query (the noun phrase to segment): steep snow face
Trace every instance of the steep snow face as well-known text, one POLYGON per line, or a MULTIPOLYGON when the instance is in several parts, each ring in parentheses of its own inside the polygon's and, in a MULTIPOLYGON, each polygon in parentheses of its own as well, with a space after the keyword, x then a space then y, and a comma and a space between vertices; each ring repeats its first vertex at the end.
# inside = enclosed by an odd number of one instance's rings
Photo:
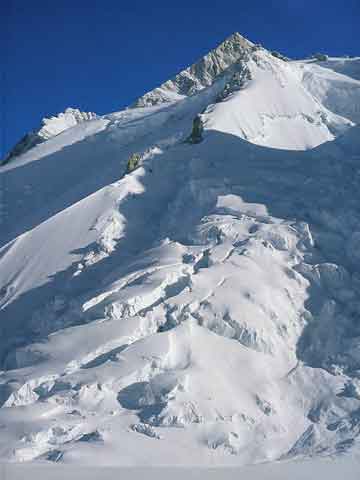
POLYGON ((299 67, 303 72, 303 85, 314 97, 331 111, 347 118, 356 123, 360 121, 360 59, 345 59, 341 62, 340 59, 329 59, 329 61, 317 63, 311 62, 299 63, 299 67), (349 75, 345 74, 349 71, 349 75))
POLYGON ((96 114, 91 112, 83 112, 77 109, 71 108, 67 108, 64 112, 52 117, 43 119, 41 123, 42 123, 40 128, 25 135, 12 149, 3 160, 2 164, 5 164, 14 158, 24 153, 39 144, 80 123, 86 121, 91 120, 96 118, 96 114))
POLYGON ((360 57, 330 57, 327 61, 321 62, 317 62, 317 64, 323 67, 334 71, 356 80, 360 80, 360 57))
MULTIPOLYGON (((253 54, 246 64, 249 73, 247 81, 231 92, 231 86, 225 99, 214 105, 209 106, 205 111, 203 117, 206 128, 232 134, 256 144, 277 148, 296 150, 305 150, 331 140, 353 125, 352 121, 334 113, 326 108, 311 94, 311 90, 304 88, 301 84, 302 73, 297 64, 285 62, 274 57, 264 50, 259 50, 253 54)), ((360 99, 358 88, 351 100, 360 99)))
POLYGON ((327 109, 307 88, 303 78, 308 62, 285 62, 250 44, 249 50, 197 92, 183 93, 176 101, 125 110, 80 123, 57 134, 1 168, 3 216, 0 257, 0 425, 0 459, 20 461, 44 460, 68 463, 143 464, 235 465, 318 455, 333 455, 357 449, 360 421, 359 240, 358 166, 360 147, 359 127, 327 109), (128 159, 136 152, 139 166, 127 174, 128 159), (345 134, 326 143, 342 130, 345 134))

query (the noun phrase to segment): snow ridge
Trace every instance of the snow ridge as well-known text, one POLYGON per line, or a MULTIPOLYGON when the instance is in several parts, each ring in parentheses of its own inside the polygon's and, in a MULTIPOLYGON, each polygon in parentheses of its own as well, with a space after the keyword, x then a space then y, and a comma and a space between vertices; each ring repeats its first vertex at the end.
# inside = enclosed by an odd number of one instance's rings
POLYGON ((82 122, 94 119, 97 117, 95 113, 91 112, 83 112, 78 109, 69 107, 63 112, 49 118, 44 118, 41 122, 41 127, 28 133, 18 142, 4 158, 1 164, 6 164, 14 158, 26 152, 37 145, 82 122))

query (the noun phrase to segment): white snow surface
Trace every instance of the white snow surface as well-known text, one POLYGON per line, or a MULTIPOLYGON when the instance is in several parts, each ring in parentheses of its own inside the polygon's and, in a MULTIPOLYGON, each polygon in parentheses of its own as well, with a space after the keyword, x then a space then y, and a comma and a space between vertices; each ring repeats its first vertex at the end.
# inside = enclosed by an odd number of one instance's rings
POLYGON ((234 466, 317 456, 345 456, 359 450, 360 416, 360 258, 358 246, 360 239, 358 189, 360 142, 357 111, 360 99, 358 80, 337 69, 308 61, 284 62, 235 34, 208 57, 223 67, 210 77, 206 68, 189 67, 200 88, 166 99, 151 91, 152 106, 132 108, 75 124, 10 161, 0 169, 3 188, 0 263, 0 459, 9 462, 51 462, 121 466, 168 465, 234 466), (198 144, 189 140, 194 116, 200 115, 203 130, 198 144), (140 166, 127 174, 127 161, 134 152, 140 154, 140 166), (232 55, 241 39, 241 58, 232 55))
POLYGON ((359 458, 328 459, 324 460, 314 459, 303 462, 296 461, 290 462, 277 462, 245 467, 209 467, 171 467, 167 466, 159 467, 154 466, 138 467, 104 467, 64 465, 28 464, 3 464, 2 475, 2 480, 21 480, 25 478, 32 480, 44 479, 49 480, 62 480, 63 478, 81 480, 95 480, 100 477, 104 480, 141 480, 145 478, 149 480, 164 480, 170 477, 175 480, 181 480, 185 477, 190 480, 232 480, 236 479, 243 480, 278 480, 305 480, 323 478, 330 480, 337 480, 340 476, 350 480, 357 480, 360 466, 359 458))
MULTIPOLYGON (((207 128, 235 135, 256 144, 276 148, 296 150, 305 150, 331 140, 353 125, 352 121, 341 116, 340 111, 338 116, 320 104, 310 90, 303 87, 301 83, 301 69, 296 65, 275 58, 265 51, 260 51, 254 57, 256 61, 250 60, 249 65, 253 78, 246 88, 233 94, 225 101, 209 106, 205 113, 205 119, 209 111, 210 116, 206 124, 207 128)), ((359 83, 357 81, 356 100, 360 98, 359 83)))

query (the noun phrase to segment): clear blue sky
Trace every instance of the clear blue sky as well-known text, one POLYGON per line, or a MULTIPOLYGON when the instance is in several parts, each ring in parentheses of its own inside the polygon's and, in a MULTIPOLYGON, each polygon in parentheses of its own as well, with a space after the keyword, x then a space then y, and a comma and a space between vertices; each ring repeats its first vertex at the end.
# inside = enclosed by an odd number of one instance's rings
POLYGON ((156 86, 196 60, 234 31, 238 31, 251 40, 295 58, 319 51, 335 55, 360 55, 360 0, 222 0, 139 1, 111 0, 62 0, 58 1, 28 0, 3 0, 0 12, 1 48, 5 54, 2 64, 2 111, 1 122, 3 149, 8 150, 24 133, 38 125, 42 117, 58 113, 71 106, 102 114, 121 109, 142 94, 156 86))

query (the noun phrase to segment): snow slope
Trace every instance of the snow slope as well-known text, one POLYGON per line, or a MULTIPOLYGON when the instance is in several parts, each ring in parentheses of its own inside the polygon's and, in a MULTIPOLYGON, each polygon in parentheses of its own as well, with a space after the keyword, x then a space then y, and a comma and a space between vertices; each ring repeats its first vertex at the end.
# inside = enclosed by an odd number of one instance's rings
MULTIPOLYGON (((296 150, 306 150, 333 139, 352 125, 351 121, 341 116, 342 112, 336 115, 317 102, 309 89, 302 88, 301 81, 301 74, 296 65, 275 58, 265 51, 260 51, 249 65, 249 69, 253 79, 243 91, 236 92, 224 101, 211 106, 207 109, 211 114, 207 125, 210 129, 232 134, 256 144, 278 148, 296 150)), ((359 90, 357 90, 357 98, 359 98, 359 90)))
POLYGON ((332 111, 346 117, 356 123, 360 121, 360 108, 359 104, 360 86, 360 59, 330 59, 326 62, 307 62, 299 65, 303 73, 303 83, 306 89, 312 93, 322 104, 332 111))
POLYGON ((323 67, 357 80, 360 80, 360 57, 330 57, 327 61, 323 62, 316 62, 323 67))
POLYGON ((22 480, 25 476, 30 480, 35 480, 46 477, 47 480, 60 480, 66 476, 67 479, 86 480, 96 479, 100 477, 106 480, 122 479, 135 480, 146 478, 150 480, 162 480, 170 477, 176 480, 181 480, 185 476, 190 480, 228 480, 236 478, 251 480, 261 480, 265 478, 271 480, 286 480, 290 478, 296 480, 307 480, 311 478, 326 478, 330 480, 335 480, 342 476, 350 480, 358 479, 359 459, 353 458, 352 459, 312 460, 304 462, 285 462, 237 468, 223 468, 215 467, 211 468, 151 467, 140 467, 100 468, 84 466, 79 467, 59 465, 51 466, 43 464, 9 464, 3 465, 3 480, 22 480))
POLYGON ((359 127, 349 105, 359 101, 356 81, 341 74, 342 89, 350 92, 339 100, 339 74, 309 62, 284 62, 236 34, 169 85, 167 98, 157 89, 146 96, 152 106, 136 107, 76 124, 13 159, 0 169, 3 188, 0 263, 0 361, 0 458, 9 461, 52 461, 112 465, 239 465, 320 455, 338 455, 359 449, 360 413, 359 242, 358 162, 360 157, 359 127), (179 92, 182 77, 190 75, 197 88, 179 92), (128 173, 127 161, 136 152, 141 160, 139 167, 128 173), (196 115, 202 125, 196 136, 191 133, 196 115), (208 65, 219 65, 215 73, 208 65))

